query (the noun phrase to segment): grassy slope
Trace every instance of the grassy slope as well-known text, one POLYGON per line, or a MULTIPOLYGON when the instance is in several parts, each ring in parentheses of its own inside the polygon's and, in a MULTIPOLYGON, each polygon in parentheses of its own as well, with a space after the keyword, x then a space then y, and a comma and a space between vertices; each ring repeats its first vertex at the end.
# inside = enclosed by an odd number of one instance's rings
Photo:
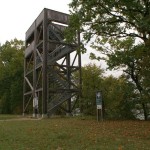
POLYGON ((87 150, 130 150, 148 150, 150 147, 150 122, 140 121, 111 121, 97 122, 96 120, 88 119, 83 120, 78 118, 52 118, 54 119, 32 120, 22 120, 0 121, 0 150, 87 150))

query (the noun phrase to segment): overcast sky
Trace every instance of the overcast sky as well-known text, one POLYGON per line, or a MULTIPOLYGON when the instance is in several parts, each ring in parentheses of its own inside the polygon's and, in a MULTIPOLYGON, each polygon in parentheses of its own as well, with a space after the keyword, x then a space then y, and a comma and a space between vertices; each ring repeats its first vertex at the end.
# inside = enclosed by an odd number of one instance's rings
MULTIPOLYGON (((68 4, 72 1, 70 0, 2 0, 0 4, 0 17, 1 21, 0 26, 0 43, 3 44, 4 44, 6 40, 10 41, 12 39, 16 38, 20 40, 25 40, 25 34, 28 29, 33 22, 44 8, 52 9, 55 10, 66 13, 69 13, 69 8, 68 4)), ((87 60, 85 57, 88 58, 89 54, 90 53, 88 53, 84 55, 83 64, 86 64, 87 60)))
MULTIPOLYGON (((25 40, 25 34, 28 29, 33 22, 44 8, 52 9, 58 11, 66 13, 69 13, 69 8, 68 4, 72 1, 70 0, 1 0, 0 7, 0 43, 3 44, 7 41, 6 40, 10 41, 12 39, 16 38, 19 40, 25 40)), ((90 49, 87 53, 82 56, 82 64, 84 65, 90 63, 96 63, 99 67, 100 65, 104 68, 106 68, 106 64, 102 61, 98 62, 99 61, 92 61, 88 59, 90 51, 90 49)), ((109 74, 112 72, 106 72, 109 74)), ((116 74, 116 72, 113 72, 113 74, 116 74)))
POLYGON ((1 0, 0 7, 0 43, 3 44, 4 44, 6 40, 10 41, 10 40, 15 38, 23 40, 25 39, 25 33, 30 26, 36 18, 44 8, 47 8, 63 12, 68 13, 69 13, 69 8, 68 4, 72 1, 70 0, 1 0))

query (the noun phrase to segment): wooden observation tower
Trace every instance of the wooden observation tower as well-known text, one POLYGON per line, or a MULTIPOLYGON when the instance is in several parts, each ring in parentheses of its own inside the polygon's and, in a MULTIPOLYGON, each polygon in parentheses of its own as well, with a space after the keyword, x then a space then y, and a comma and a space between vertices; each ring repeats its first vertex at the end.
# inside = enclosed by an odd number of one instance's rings
POLYGON ((42 116, 46 115, 50 115, 54 113, 58 109, 63 109, 66 113, 71 114, 76 102, 79 98, 81 89, 81 56, 79 51, 77 50, 79 46, 80 42, 80 36, 78 33, 76 39, 77 39, 75 43, 69 43, 69 44, 65 42, 64 35, 63 31, 67 28, 69 19, 69 15, 67 14, 48 9, 44 9, 26 32, 26 36, 25 41, 26 45, 24 61, 24 84, 23 107, 23 114, 29 113, 33 113, 34 117, 37 114, 41 114, 42 116))

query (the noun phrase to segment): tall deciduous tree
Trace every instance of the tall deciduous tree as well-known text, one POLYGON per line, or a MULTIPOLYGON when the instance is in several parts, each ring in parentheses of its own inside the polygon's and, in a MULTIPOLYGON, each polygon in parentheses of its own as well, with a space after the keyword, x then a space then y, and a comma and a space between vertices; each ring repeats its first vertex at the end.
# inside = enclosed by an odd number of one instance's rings
POLYGON ((96 93, 99 89, 100 91, 102 87, 101 87, 103 79, 103 73, 104 71, 99 67, 98 67, 94 64, 89 64, 82 68, 82 78, 83 82, 82 89, 82 95, 81 104, 80 102, 81 109, 84 114, 92 115, 96 113, 96 103, 95 96, 96 98, 96 93))
POLYGON ((135 118, 133 113, 132 111, 135 107, 135 97, 136 95, 134 93, 134 86, 133 84, 128 82, 124 76, 122 76, 118 78, 112 77, 114 76, 111 76, 104 78, 102 86, 102 90, 104 102, 105 110, 106 117, 112 119, 131 119, 135 118))
POLYGON ((136 93, 138 93, 137 96, 138 99, 137 103, 142 105, 144 113, 145 119, 148 117, 150 109, 148 106, 150 96, 149 94, 150 86, 149 77, 146 75, 150 74, 150 66, 147 64, 145 64, 145 58, 146 59, 149 57, 142 55, 143 51, 147 48, 142 44, 140 44, 135 46, 134 44, 134 40, 131 38, 127 38, 127 39, 120 41, 116 40, 111 46, 117 49, 121 49, 121 51, 115 51, 114 54, 109 55, 109 59, 107 61, 110 69, 111 68, 122 68, 122 70, 126 73, 126 77, 132 80, 135 85, 136 93), (144 64, 146 65, 144 66, 143 66, 144 64))
POLYGON ((0 47, 0 112, 3 113, 17 113, 21 111, 22 107, 22 96, 23 88, 22 90, 23 84, 23 53, 24 45, 23 41, 22 41, 15 39, 14 40, 8 41, 0 47))
POLYGON ((134 0, 130 1, 124 0, 91 0, 93 1, 85 0, 72 0, 70 5, 71 11, 70 23, 70 27, 67 32, 71 33, 66 37, 70 40, 74 40, 75 35, 77 30, 80 30, 83 36, 83 42, 86 43, 90 42, 92 47, 97 50, 101 53, 106 55, 108 57, 102 58, 99 55, 98 57, 91 53, 91 58, 101 59, 105 59, 108 63, 109 67, 112 68, 123 67, 124 72, 129 76, 135 84, 139 94, 140 94, 140 103, 143 107, 145 119, 146 120, 148 116, 148 111, 147 104, 150 98, 150 82, 149 78, 150 70, 150 50, 150 26, 149 28, 150 20, 150 0, 134 0))

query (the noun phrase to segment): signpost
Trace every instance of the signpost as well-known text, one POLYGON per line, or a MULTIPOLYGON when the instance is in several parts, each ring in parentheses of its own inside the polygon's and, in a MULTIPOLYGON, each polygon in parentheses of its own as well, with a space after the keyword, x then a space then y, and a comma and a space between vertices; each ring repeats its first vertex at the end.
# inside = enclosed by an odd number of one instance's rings
POLYGON ((102 96, 100 91, 97 91, 96 94, 96 98, 97 112, 97 121, 101 120, 100 119, 100 114, 101 116, 102 121, 103 119, 103 113, 102 108, 103 110, 102 106, 103 108, 102 103, 102 96))

